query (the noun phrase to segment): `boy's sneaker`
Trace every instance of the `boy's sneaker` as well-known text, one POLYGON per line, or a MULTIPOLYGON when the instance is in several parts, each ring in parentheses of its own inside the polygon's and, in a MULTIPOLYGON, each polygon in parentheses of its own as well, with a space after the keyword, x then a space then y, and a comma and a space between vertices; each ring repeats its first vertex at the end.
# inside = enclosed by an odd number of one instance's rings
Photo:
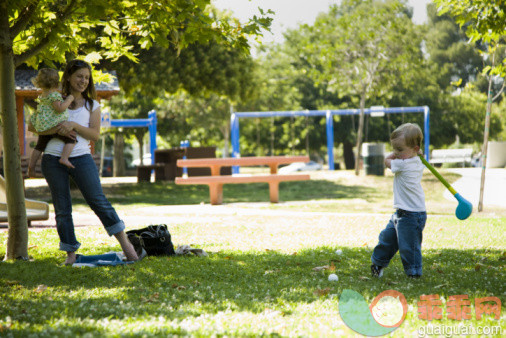
POLYGON ((371 272, 373 277, 381 278, 383 276, 383 272, 384 268, 380 266, 378 266, 374 264, 372 264, 371 267, 371 272))
POLYGON ((421 275, 408 275, 407 277, 411 279, 417 279, 421 278, 421 275))

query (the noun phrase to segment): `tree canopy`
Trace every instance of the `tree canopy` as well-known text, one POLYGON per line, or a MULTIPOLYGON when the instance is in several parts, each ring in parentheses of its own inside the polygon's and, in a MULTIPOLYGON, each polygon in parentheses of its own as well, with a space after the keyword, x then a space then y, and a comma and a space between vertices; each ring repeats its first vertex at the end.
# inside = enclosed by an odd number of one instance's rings
POLYGON ((487 47, 484 53, 489 64, 481 72, 488 77, 487 101, 484 127, 482 151, 482 160, 483 164, 481 178, 480 196, 478 206, 478 211, 483 211, 483 201, 488 141, 492 119, 492 104, 502 93, 506 83, 505 79, 506 73, 506 50, 504 46, 506 34, 506 7, 503 1, 492 2, 484 0, 435 0, 439 7, 438 10, 441 15, 448 13, 455 18, 456 22, 461 26, 466 26, 466 32, 470 42, 475 44, 482 43, 487 47), (493 93, 494 84, 499 81, 503 83, 498 92, 493 93))
POLYGON ((51 66, 63 64, 70 58, 96 53, 95 59, 105 58, 115 60, 122 56, 137 60, 129 37, 134 36, 139 39, 135 42, 142 48, 149 48, 156 44, 163 47, 173 46, 179 51, 190 44, 200 42, 218 41, 245 52, 249 51, 248 36, 261 34, 261 30, 269 27, 271 20, 260 8, 259 13, 246 22, 220 20, 209 7, 210 0, 163 0, 159 1, 137 0, 113 0, 109 1, 97 0, 9 0, 0 2, 0 99, 4 146, 4 170, 6 182, 9 222, 9 236, 6 259, 21 257, 27 258, 27 224, 20 164, 15 103, 14 68, 24 63, 35 68, 42 63, 51 66))

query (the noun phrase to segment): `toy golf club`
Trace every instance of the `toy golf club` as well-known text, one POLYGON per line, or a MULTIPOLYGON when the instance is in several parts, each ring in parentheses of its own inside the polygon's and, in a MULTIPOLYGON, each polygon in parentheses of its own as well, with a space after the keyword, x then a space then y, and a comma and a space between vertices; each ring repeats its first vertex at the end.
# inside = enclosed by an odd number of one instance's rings
POLYGON ((459 194, 436 170, 433 166, 428 163, 424 158, 423 155, 419 155, 420 158, 425 166, 433 173, 435 177, 439 179, 439 181, 445 185, 447 189, 451 192, 458 201, 458 205, 456 211, 456 217, 461 220, 465 220, 471 215, 473 207, 472 204, 459 194))

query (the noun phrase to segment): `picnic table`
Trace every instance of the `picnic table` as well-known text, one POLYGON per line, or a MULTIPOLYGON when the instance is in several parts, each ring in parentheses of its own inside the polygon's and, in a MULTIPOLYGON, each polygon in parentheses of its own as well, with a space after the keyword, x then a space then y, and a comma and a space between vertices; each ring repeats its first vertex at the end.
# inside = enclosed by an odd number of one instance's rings
POLYGON ((301 174, 279 175, 278 170, 279 165, 297 162, 309 162, 309 156, 268 156, 264 157, 223 158, 177 159, 177 166, 189 168, 204 167, 210 168, 211 172, 211 176, 190 177, 177 177, 174 183, 188 185, 199 184, 208 185, 210 193, 210 201, 212 205, 217 205, 222 204, 223 198, 223 185, 228 184, 251 183, 269 183, 270 203, 277 203, 279 200, 279 183, 285 181, 294 181, 309 180, 310 176, 306 174, 301 174), (260 165, 267 165, 270 169, 270 174, 266 175, 251 175, 247 176, 241 175, 220 175, 221 168, 225 166, 258 166, 260 165))

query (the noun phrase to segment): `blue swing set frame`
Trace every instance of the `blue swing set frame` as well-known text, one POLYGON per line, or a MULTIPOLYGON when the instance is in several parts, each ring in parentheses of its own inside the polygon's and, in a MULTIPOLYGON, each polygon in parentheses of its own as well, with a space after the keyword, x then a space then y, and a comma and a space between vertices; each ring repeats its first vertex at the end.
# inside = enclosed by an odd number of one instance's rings
MULTIPOLYGON (((334 138, 333 115, 360 115, 360 109, 342 109, 340 110, 315 110, 293 111, 279 111, 257 112, 236 112, 231 114, 231 133, 232 157, 240 157, 239 128, 239 118, 246 118, 283 117, 306 116, 326 116, 327 149, 329 170, 335 170, 334 157, 333 151, 334 145, 334 138)), ((364 109, 364 114, 374 116, 381 116, 385 114, 414 113, 424 113, 424 151, 426 160, 429 161, 430 127, 430 111, 428 106, 404 107, 399 107, 387 108, 380 106, 375 106, 364 109)), ((239 167, 233 167, 233 173, 239 173, 239 167)))

